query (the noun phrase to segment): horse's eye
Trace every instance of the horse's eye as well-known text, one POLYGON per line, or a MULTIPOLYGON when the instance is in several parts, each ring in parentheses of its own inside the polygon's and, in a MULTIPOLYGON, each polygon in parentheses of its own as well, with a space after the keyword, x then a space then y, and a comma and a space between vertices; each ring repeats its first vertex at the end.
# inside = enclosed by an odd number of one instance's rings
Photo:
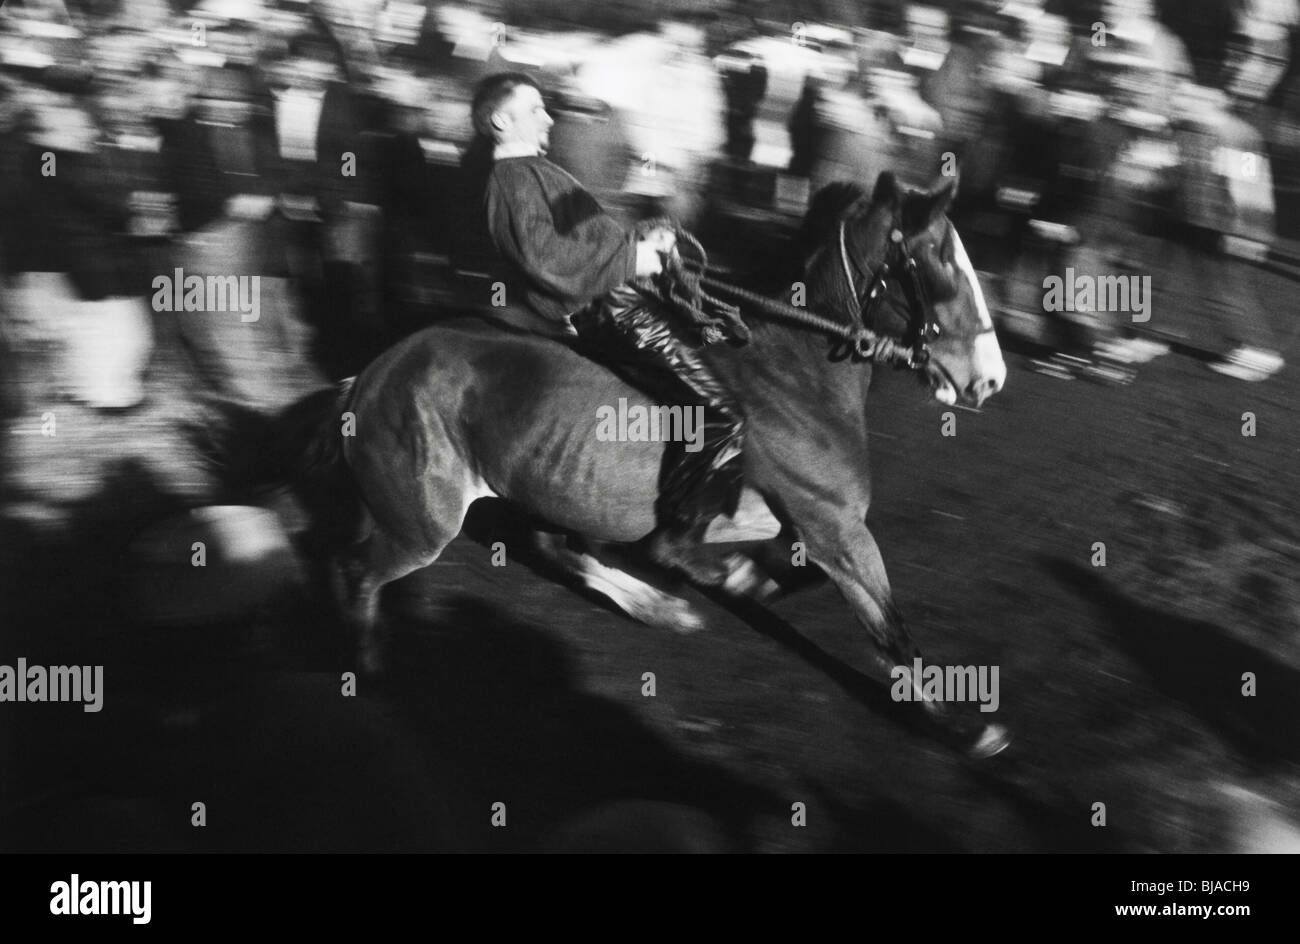
POLYGON ((925 275, 931 283, 932 291, 937 299, 949 298, 957 293, 959 284, 959 273, 955 262, 952 258, 944 259, 938 246, 930 245, 924 254, 922 266, 925 275))

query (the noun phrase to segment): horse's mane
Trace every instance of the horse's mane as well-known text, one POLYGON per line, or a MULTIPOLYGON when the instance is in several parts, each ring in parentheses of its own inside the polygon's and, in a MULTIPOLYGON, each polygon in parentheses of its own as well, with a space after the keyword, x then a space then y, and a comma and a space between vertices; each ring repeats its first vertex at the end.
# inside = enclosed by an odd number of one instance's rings
POLYGON ((817 191, 810 202, 809 209, 795 238, 794 248, 798 259, 803 262, 830 238, 840 220, 848 210, 860 200, 868 196, 867 190, 858 183, 846 181, 838 181, 826 185, 817 191))

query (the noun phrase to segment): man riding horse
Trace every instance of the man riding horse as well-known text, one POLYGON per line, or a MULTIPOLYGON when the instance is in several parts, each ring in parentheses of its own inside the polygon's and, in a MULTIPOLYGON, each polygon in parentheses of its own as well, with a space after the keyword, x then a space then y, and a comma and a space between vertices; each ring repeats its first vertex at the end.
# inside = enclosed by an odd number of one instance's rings
MULTIPOLYGON (((611 224, 581 187, 542 159, 548 117, 533 84, 522 81, 479 95, 478 118, 501 146, 485 177, 495 237, 524 278, 525 298, 558 321, 572 315, 578 336, 593 329, 676 370, 691 395, 728 411, 709 466, 734 469, 742 416, 720 389, 744 407, 744 492, 780 522, 769 565, 751 555, 729 570, 721 587, 728 596, 763 596, 767 581, 779 584, 793 543, 837 586, 866 634, 870 675, 897 681, 900 668, 928 716, 974 756, 989 757, 1009 743, 1005 727, 950 707, 911 671, 921 654, 895 605, 881 551, 866 523, 872 500, 866 406, 875 364, 907 365, 929 384, 934 400, 978 406, 1001 389, 1007 372, 976 274, 948 215, 958 181, 948 177, 927 190, 905 190, 886 172, 871 192, 852 185, 829 187, 815 196, 796 248, 799 275, 809 290, 806 312, 757 293, 738 294, 756 319, 749 344, 694 347, 689 324, 711 326, 694 315, 706 307, 703 293, 668 293, 663 314, 647 301, 638 272, 679 269, 665 234, 626 234, 611 224)), ((366 672, 382 670, 385 628, 379 606, 384 587, 436 561, 462 530, 470 507, 481 498, 501 498, 556 531, 617 551, 661 533, 682 538, 684 515, 664 516, 662 440, 610 441, 600 433, 602 407, 624 400, 645 409, 655 400, 620 374, 539 332, 503 331, 479 317, 430 326, 390 348, 356 377, 312 394, 276 417, 233 413, 218 444, 221 463, 249 483, 292 484, 310 510, 345 623, 356 633, 358 665, 366 672)), ((586 585, 642 621, 682 629, 683 604, 625 572, 575 552, 559 562, 586 585)), ((695 252, 690 235, 678 230, 679 257, 695 252)), ((689 266, 670 289, 689 282, 689 266)))
MULTIPOLYGON (((491 166, 484 183, 483 202, 491 241, 511 267, 530 310, 576 334, 601 361, 652 369, 651 383, 658 395, 702 405, 704 412, 703 446, 695 453, 679 447, 670 452, 657 509, 660 525, 649 544, 650 555, 660 564, 699 573, 704 564, 692 560, 708 525, 717 515, 735 513, 741 489, 740 455, 745 422, 732 396, 696 351, 702 338, 690 336, 690 324, 657 299, 646 279, 670 277, 677 236, 671 225, 655 221, 630 234, 614 221, 572 175, 545 158, 552 123, 536 81, 523 73, 503 73, 481 81, 473 101, 472 117, 482 153, 490 143, 491 166)), ((721 318, 707 327, 727 329, 732 338, 743 338, 743 325, 721 318)))

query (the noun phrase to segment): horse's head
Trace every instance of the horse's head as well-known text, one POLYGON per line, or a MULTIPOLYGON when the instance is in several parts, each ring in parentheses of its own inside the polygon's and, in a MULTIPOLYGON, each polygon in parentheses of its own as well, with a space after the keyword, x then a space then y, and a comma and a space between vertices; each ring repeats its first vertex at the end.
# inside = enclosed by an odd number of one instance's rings
POLYGON ((810 275, 815 274, 825 303, 877 334, 895 339, 910 351, 910 364, 927 376, 936 399, 950 405, 960 400, 977 406, 1004 386, 1006 369, 979 282, 957 232, 945 214, 956 193, 956 177, 945 178, 928 191, 904 191, 892 173, 882 173, 870 198, 863 193, 838 215, 834 234, 826 233, 818 252, 809 261, 810 275))

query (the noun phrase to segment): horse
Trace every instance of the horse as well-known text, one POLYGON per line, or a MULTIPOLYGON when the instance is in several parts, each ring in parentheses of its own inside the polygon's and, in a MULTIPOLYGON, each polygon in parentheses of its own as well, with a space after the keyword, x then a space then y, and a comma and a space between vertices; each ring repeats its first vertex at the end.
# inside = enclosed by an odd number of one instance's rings
MULTIPOLYGON (((261 439, 250 424, 229 431, 226 448, 261 454, 245 474, 296 484, 308 507, 317 510, 334 561, 335 586, 346 624, 355 632, 363 669, 382 666, 379 601, 382 587, 433 562, 458 533, 473 501, 494 495, 568 533, 630 546, 652 533, 664 442, 602 440, 597 433, 600 411, 620 401, 651 410, 653 399, 611 370, 552 337, 506 330, 472 319, 428 327, 388 349, 355 378, 310 395, 276 418, 261 417, 261 439)), ((955 176, 922 190, 906 190, 886 171, 870 193, 855 185, 830 185, 814 197, 798 240, 799 266, 813 325, 752 318, 749 344, 710 344, 701 351, 741 404, 749 427, 742 461, 747 500, 765 506, 840 591, 870 639, 872 667, 883 676, 922 657, 894 605, 880 550, 864 521, 871 501, 866 413, 874 352, 892 351, 917 370, 939 402, 978 405, 1003 387, 1007 371, 975 271, 947 214, 957 189, 955 176)), ((964 724, 914 678, 911 693, 943 731, 955 733, 977 757, 998 753, 1010 740, 1003 725, 964 724)))

